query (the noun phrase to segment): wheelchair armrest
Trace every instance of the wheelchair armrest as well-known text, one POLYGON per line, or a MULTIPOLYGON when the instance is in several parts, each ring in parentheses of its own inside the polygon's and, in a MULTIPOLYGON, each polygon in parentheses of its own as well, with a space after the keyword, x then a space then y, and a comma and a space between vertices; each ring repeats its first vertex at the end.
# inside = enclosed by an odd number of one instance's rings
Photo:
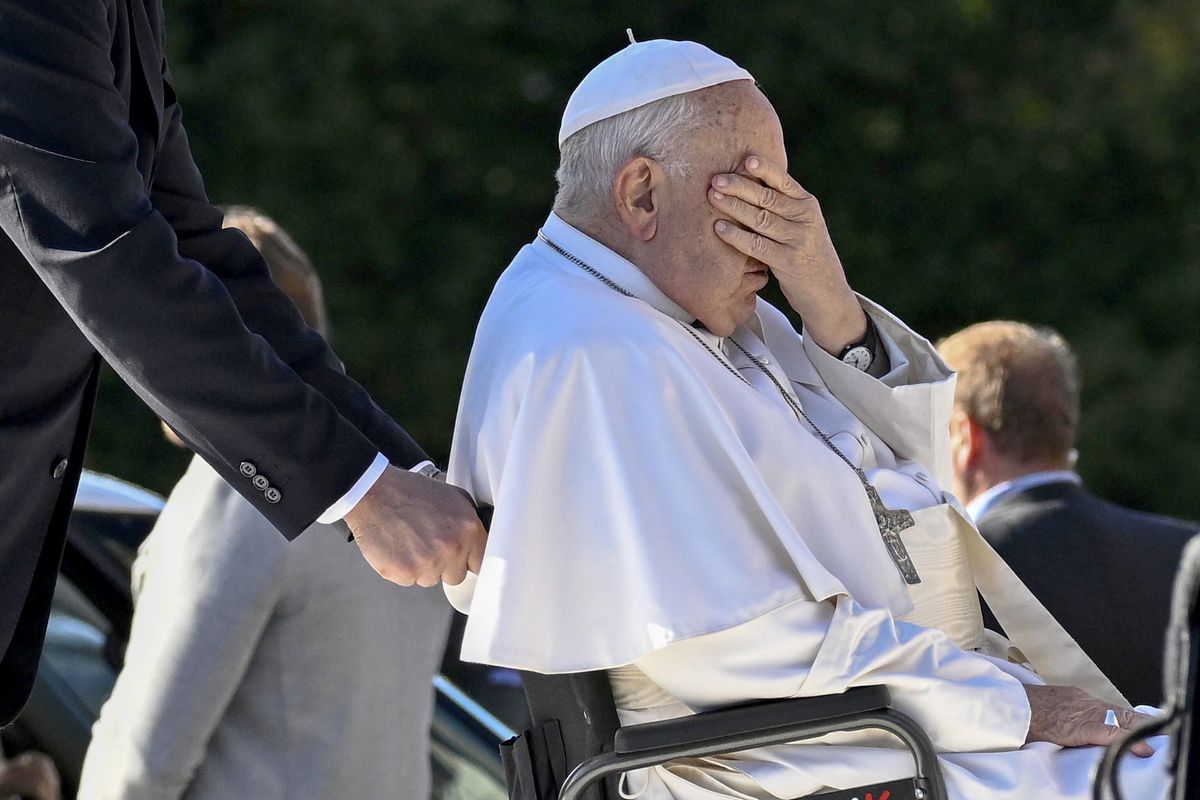
POLYGON ((623 754, 631 754, 654 749, 700 744, 707 741, 767 732, 801 723, 816 722, 846 715, 886 709, 890 702, 890 694, 886 686, 876 685, 852 688, 841 694, 759 702, 673 719, 622 727, 615 734, 613 751, 623 754))
POLYGON ((902 741, 915 761, 914 796, 926 800, 945 800, 948 796, 932 742, 915 721, 889 706, 890 694, 884 685, 851 688, 842 694, 764 702, 707 712, 676 719, 621 727, 613 739, 613 750, 592 757, 577 765, 562 784, 558 800, 580 800, 588 787, 612 774, 662 764, 678 758, 702 757, 803 740, 835 732, 872 728, 892 733, 902 741))

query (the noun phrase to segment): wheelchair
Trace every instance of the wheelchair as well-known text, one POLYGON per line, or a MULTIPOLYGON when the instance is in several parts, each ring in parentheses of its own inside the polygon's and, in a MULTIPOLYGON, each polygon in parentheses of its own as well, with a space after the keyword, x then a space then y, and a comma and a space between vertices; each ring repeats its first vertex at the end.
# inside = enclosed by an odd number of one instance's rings
POLYGON ((623 727, 619 724, 606 672, 599 671, 553 675, 521 672, 530 714, 531 728, 500 746, 510 800, 620 800, 619 779, 622 772, 658 765, 675 759, 702 757, 797 741, 837 732, 872 728, 886 731, 898 737, 914 757, 915 772, 912 778, 810 796, 807 800, 948 800, 945 784, 931 741, 913 719, 890 707, 890 697, 886 686, 855 687, 842 694, 758 702, 678 718, 623 727))

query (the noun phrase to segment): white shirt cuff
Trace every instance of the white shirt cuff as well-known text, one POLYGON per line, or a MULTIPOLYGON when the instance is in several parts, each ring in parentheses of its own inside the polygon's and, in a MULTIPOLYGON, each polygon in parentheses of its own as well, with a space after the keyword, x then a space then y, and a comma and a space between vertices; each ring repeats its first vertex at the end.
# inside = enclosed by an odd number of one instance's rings
POLYGON ((409 468, 408 472, 426 474, 422 471, 429 467, 433 467, 434 471, 433 475, 441 474, 441 471, 432 460, 427 459, 409 468))
POLYGON ((315 522, 322 524, 331 524, 344 518, 359 502, 374 485, 389 465, 388 459, 381 453, 377 453, 375 459, 363 474, 343 496, 332 504, 315 522))

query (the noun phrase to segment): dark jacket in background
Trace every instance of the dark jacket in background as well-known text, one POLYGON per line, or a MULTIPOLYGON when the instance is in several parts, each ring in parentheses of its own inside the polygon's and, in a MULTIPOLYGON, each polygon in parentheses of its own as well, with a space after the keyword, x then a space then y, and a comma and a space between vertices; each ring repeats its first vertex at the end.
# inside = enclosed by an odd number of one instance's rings
MULTIPOLYGON (((1133 704, 1158 704, 1162 699, 1162 670, 1165 634, 1170 610, 1173 583, 1184 545, 1200 528, 1175 519, 1134 511, 1097 498, 1076 484, 1064 481, 1040 485, 1000 497, 977 522, 981 533, 1102 670, 1133 704)), ((988 614, 988 627, 997 627, 988 614)))
POLYGON ((410 466, 425 458, 419 447, 350 379, 320 336, 308 329, 290 301, 271 283, 265 263, 241 232, 222 229, 222 213, 209 203, 191 154, 164 58, 161 0, 0 0, 0 725, 12 720, 25 702, 36 670, 69 513, 81 467, 100 360, 106 359, 147 404, 286 536, 296 536, 354 484, 380 450, 399 466, 410 466))

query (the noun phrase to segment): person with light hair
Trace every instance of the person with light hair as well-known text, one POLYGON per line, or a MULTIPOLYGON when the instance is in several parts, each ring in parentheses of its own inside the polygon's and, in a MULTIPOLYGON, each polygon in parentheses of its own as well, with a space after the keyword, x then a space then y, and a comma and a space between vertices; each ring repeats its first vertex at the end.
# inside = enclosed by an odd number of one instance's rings
POLYGON ((1126 695, 1146 703, 1159 703, 1163 696, 1163 656, 1175 573, 1187 541, 1200 530, 1196 524, 1121 507, 1089 493, 1075 469, 1082 378, 1076 356, 1062 336, 1052 329, 999 320, 977 323, 939 342, 939 353, 958 374, 950 425, 954 488, 983 535, 1054 616, 1126 695), (1091 577, 1085 581, 1065 581, 1062 576, 1082 571, 1091 577), (1113 591, 1117 585, 1137 586, 1136 592, 1113 591))
MULTIPOLYGON (((606 670, 622 724, 641 723, 759 699, 832 694, 862 684, 887 684, 895 705, 923 725, 937 748, 951 796, 957 800, 1041 800, 1090 797, 1089 775, 1104 745, 1141 717, 1011 575, 949 498, 948 425, 954 378, 931 345, 884 308, 852 291, 815 197, 790 175, 780 118, 749 72, 698 43, 658 40, 631 44, 594 68, 573 92, 560 127, 559 191, 551 214, 498 280, 479 324, 460 403, 448 476, 495 512, 481 569, 447 594, 468 616, 462 658, 542 673, 606 670), (1011 641, 984 630, 976 592, 982 592, 1006 624, 1011 641), (790 309, 780 311, 756 295, 774 276, 790 309)), ((909 754, 878 737, 859 733, 669 764, 625 774, 623 792, 643 799, 796 798, 895 781, 913 773, 909 754)), ((1127 785, 1144 800, 1163 796, 1165 752, 1143 745, 1125 767, 1127 785)))

